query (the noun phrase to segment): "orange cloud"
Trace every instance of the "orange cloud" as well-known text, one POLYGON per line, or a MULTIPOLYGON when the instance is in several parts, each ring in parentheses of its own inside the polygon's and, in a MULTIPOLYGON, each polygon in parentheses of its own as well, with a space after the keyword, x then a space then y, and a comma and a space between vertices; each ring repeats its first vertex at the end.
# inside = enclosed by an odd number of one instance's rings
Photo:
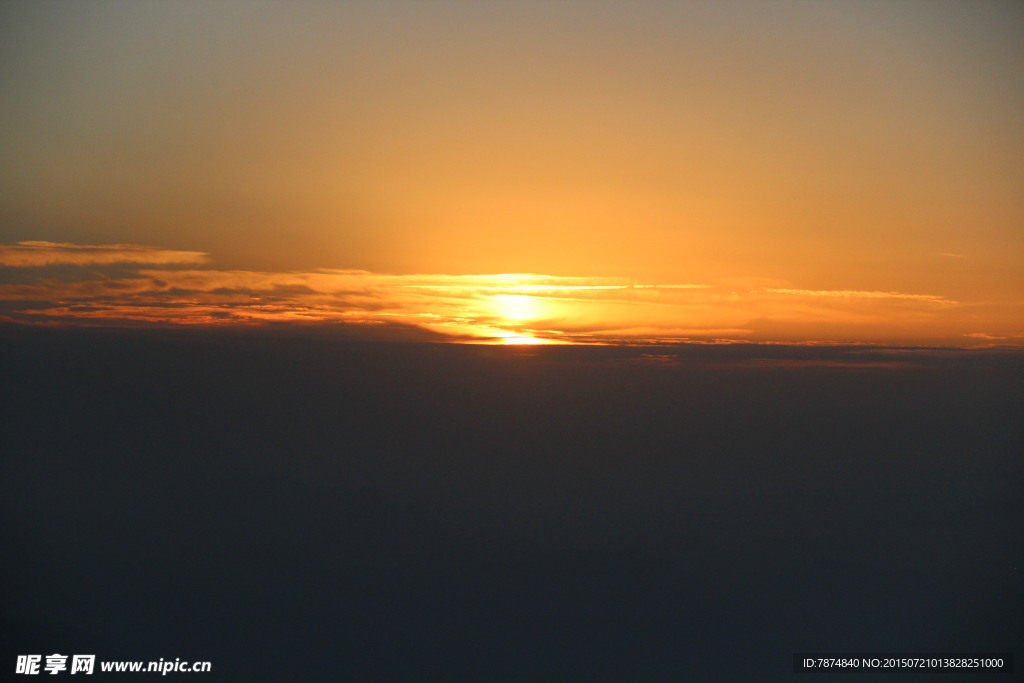
POLYGON ((955 304, 956 302, 940 296, 921 294, 912 294, 888 291, 840 290, 819 290, 772 288, 767 288, 763 291, 775 294, 786 294, 802 296, 842 298, 851 299, 889 299, 910 300, 943 304, 955 304))
POLYGON ((402 326, 452 341, 617 343, 730 342, 956 344, 965 339, 1016 342, 1018 304, 961 303, 938 295, 892 291, 802 289, 759 280, 648 284, 617 277, 565 277, 526 273, 482 275, 415 274, 382 274, 359 270, 320 270, 304 272, 278 272, 197 268, 192 264, 205 254, 113 245, 93 247, 34 242, 4 247, 8 260, 40 268, 8 270, 10 283, 0 284, 0 315, 7 321, 64 324, 235 325, 295 324, 300 325, 402 326), (91 265, 79 273, 48 270, 42 265, 91 265), (162 268, 111 268, 105 274, 103 266, 133 262, 162 268), (988 339, 976 333, 987 324, 988 339))
POLYGON ((122 263, 155 264, 202 263, 207 260, 207 255, 201 252, 168 250, 136 245, 80 245, 39 241, 23 241, 10 245, 0 245, 0 266, 15 267, 34 267, 54 265, 77 265, 122 263))

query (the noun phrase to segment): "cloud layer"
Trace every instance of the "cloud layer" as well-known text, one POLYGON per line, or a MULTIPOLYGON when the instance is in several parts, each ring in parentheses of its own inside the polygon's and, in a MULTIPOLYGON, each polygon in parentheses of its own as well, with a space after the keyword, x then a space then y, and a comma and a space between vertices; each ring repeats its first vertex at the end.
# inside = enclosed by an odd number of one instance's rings
POLYGON ((403 337, 485 342, 654 343, 672 341, 782 341, 792 343, 835 342, 953 344, 1022 338, 1011 322, 1020 307, 960 303, 939 295, 867 290, 816 290, 785 286, 764 287, 764 282, 646 284, 614 277, 565 277, 524 273, 484 275, 382 274, 359 270, 320 270, 300 272, 273 272, 195 267, 207 261, 205 253, 167 250, 135 245, 80 245, 22 241, 0 249, 0 312, 7 321, 25 324, 258 326, 287 324, 343 327, 376 339, 382 329, 403 329, 403 337))
POLYGON ((155 264, 204 263, 207 256, 201 252, 166 250, 157 248, 134 245, 80 245, 42 241, 23 241, 10 245, 0 245, 0 266, 15 267, 34 267, 56 265, 81 265, 122 263, 155 264))

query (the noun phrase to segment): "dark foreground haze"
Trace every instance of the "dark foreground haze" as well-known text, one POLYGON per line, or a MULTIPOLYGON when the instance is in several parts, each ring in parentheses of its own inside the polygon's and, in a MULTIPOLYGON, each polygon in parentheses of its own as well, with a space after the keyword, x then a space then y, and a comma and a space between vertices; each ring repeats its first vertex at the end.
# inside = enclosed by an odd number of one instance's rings
POLYGON ((15 654, 87 653, 106 659, 210 660, 214 671, 189 680, 558 680, 781 680, 792 676, 793 652, 1023 652, 1024 635, 1024 557, 1018 521, 1024 519, 1023 360, 1020 352, 776 346, 498 347, 345 341, 323 333, 4 330, 2 342, 2 464, 3 668, 13 672, 15 654))

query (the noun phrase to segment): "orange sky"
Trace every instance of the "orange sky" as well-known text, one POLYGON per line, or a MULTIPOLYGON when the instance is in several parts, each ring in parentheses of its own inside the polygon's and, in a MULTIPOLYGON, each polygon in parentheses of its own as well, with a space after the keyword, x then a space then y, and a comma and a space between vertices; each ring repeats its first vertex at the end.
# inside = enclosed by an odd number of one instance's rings
POLYGON ((1020 51, 1024 6, 1016 2, 503 2, 220 2, 5 3, 0 12, 0 219, 2 315, 15 320, 344 321, 374 327, 394 323, 458 338, 639 339, 728 339, 935 344, 1020 343, 1024 336, 1024 88, 1024 54, 1020 51), (531 273, 547 277, 494 278, 501 273, 531 273))

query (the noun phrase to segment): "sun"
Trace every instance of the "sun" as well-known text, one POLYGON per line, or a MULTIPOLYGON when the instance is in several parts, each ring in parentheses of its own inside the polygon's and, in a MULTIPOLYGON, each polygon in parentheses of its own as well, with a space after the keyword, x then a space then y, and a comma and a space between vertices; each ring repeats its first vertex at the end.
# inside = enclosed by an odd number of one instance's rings
POLYGON ((512 321, 524 321, 539 317, 541 313, 541 302, 535 297, 516 294, 500 294, 491 297, 496 314, 502 319, 512 321))
POLYGON ((507 337, 502 337, 499 343, 502 345, 540 345, 553 343, 546 340, 534 337, 524 336, 509 336, 507 337))

